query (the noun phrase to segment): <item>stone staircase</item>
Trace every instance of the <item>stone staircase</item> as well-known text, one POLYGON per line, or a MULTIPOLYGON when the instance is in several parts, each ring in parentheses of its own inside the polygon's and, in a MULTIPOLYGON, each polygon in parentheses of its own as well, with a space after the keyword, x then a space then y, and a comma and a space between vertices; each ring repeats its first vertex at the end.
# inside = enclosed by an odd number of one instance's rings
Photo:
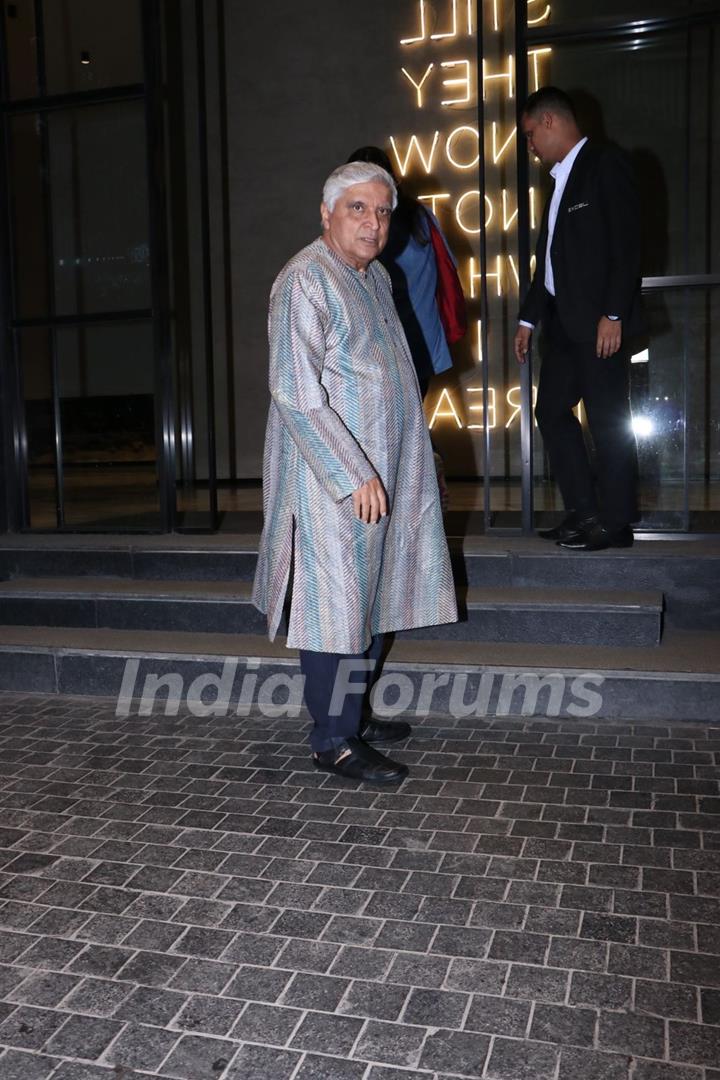
MULTIPOLYGON (((468 537, 450 541, 462 620, 458 624, 397 634, 385 664, 389 685, 382 703, 389 715, 405 701, 404 708, 467 716, 527 714, 657 719, 715 720, 720 700, 720 540, 644 540, 631 549, 596 553, 565 552, 541 540, 468 537)), ((296 654, 266 639, 264 621, 249 601, 258 536, 221 534, 210 536, 7 536, 0 538, 0 689, 137 698, 152 685, 159 702, 205 678, 205 693, 196 706, 209 708, 221 691, 233 705, 248 692, 247 673, 257 676, 256 686, 273 674, 277 686, 289 684, 298 670, 296 654)))

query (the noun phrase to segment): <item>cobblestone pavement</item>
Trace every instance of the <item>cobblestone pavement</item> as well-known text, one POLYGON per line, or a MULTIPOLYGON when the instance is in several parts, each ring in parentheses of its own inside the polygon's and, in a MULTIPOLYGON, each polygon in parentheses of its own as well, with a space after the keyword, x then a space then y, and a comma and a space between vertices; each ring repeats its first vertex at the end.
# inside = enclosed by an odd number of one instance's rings
POLYGON ((310 771, 301 721, 152 716, 117 719, 109 702, 4 694, 0 696, 0 1064, 1 1080, 119 1080, 148 1075, 194 1080, 434 1080, 451 1076, 519 1080, 720 1080, 720 865, 719 728, 704 726, 597 723, 535 719, 421 722, 403 757, 413 774, 398 791, 371 790, 310 771))

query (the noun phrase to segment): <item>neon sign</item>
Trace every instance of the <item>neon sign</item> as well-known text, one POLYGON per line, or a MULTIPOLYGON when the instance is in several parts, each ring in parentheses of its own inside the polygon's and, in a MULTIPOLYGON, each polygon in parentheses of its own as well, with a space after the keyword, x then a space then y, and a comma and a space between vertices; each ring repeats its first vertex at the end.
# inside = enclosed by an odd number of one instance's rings
MULTIPOLYGON (((503 299, 518 295, 519 281, 516 239, 518 208, 516 192, 509 187, 505 172, 519 146, 515 121, 516 59, 512 51, 504 51, 507 29, 503 24, 503 5, 497 0, 485 5, 474 0, 413 0, 407 34, 399 39, 402 61, 399 70, 400 84, 409 95, 418 119, 417 130, 389 135, 391 154, 400 177, 412 176, 419 188, 417 197, 467 241, 457 263, 471 313, 480 296, 480 268, 476 245, 483 231, 488 241, 487 283, 491 302, 490 320, 504 324, 507 316, 503 299), (488 120, 485 142, 488 166, 494 167, 484 200, 468 174, 480 164, 480 136, 474 115, 481 94, 488 120), (487 45, 479 67, 474 48, 476 7, 486 21, 485 38, 487 45), (458 115, 471 109, 467 121, 458 115)), ((483 391, 471 369, 465 373, 469 379, 461 389, 443 387, 430 403, 429 427, 483 431, 483 391)), ((488 387, 487 428, 519 426, 520 386, 506 388, 488 387)), ((531 92, 546 82, 550 47, 528 50, 528 75, 531 92)), ((543 0, 527 0, 529 25, 538 25, 550 19, 551 5, 543 0)), ((479 317, 475 313, 477 335, 473 333, 470 348, 473 365, 483 363, 479 317)), ((537 228, 538 198, 535 188, 530 188, 530 225, 537 228)))

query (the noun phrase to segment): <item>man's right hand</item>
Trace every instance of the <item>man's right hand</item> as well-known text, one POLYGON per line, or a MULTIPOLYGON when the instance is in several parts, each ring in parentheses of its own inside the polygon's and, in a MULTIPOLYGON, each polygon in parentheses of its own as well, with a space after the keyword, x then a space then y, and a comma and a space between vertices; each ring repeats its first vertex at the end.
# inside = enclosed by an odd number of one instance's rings
POLYGON ((351 494, 355 516, 365 523, 376 523, 387 514, 387 496, 381 481, 375 476, 351 494))
POLYGON ((526 362, 529 349, 532 330, 528 326, 519 325, 514 338, 514 351, 517 361, 522 364, 526 362))

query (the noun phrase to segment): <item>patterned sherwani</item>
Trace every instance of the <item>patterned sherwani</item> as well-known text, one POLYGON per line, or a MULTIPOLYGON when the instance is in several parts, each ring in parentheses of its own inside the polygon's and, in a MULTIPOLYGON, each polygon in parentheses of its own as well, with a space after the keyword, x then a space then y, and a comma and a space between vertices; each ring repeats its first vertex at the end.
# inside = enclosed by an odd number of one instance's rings
POLYGON ((291 596, 287 646, 317 652, 362 653, 369 647, 373 635, 457 620, 454 586, 439 501, 432 451, 415 372, 393 301, 387 271, 375 260, 363 274, 348 265, 320 238, 298 253, 279 274, 271 293, 269 319, 271 401, 264 456, 264 523, 253 595, 254 604, 268 616, 269 636, 275 638, 289 586, 291 596), (354 515, 351 493, 377 475, 388 494, 389 513, 376 524, 365 524, 354 515))

